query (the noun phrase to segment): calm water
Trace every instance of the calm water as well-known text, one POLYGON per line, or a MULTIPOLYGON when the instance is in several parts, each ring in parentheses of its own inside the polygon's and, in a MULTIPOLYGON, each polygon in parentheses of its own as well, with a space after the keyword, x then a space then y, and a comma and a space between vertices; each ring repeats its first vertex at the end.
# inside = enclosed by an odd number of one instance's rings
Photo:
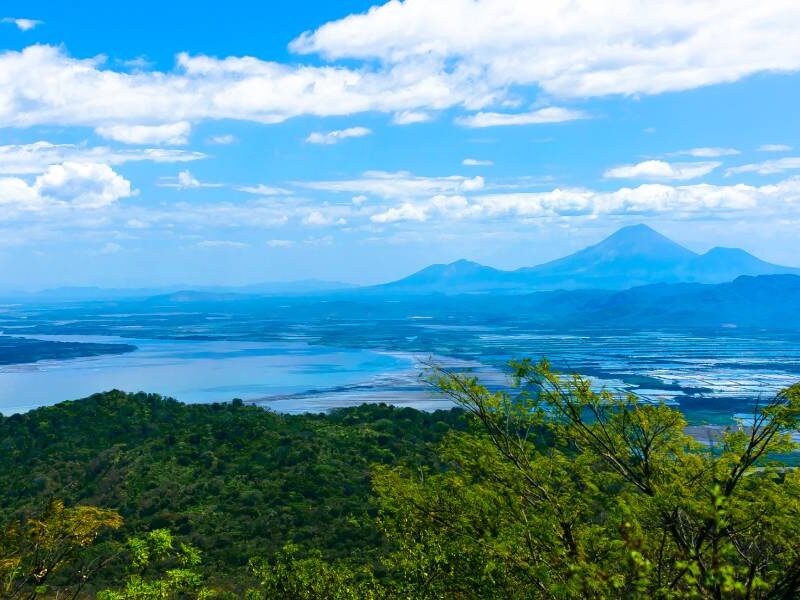
POLYGON ((131 392, 141 391, 156 392, 189 403, 227 401, 235 397, 251 401, 270 397, 276 411, 293 412, 330 408, 330 401, 320 408, 318 403, 306 403, 304 397, 336 393, 351 388, 368 388, 390 377, 415 378, 414 359, 401 355, 365 350, 332 348, 296 342, 275 343, 270 342, 190 341, 133 339, 108 336, 70 336, 34 336, 38 339, 61 341, 124 343, 136 345, 138 349, 132 353, 0 367, 0 412, 7 415, 70 399, 78 399, 103 390, 118 389, 131 392))
POLYGON ((399 352, 334 346, 338 342, 347 347, 353 336, 348 328, 340 326, 339 339, 329 336, 327 345, 315 343, 313 338, 264 341, 215 341, 136 339, 115 336, 27 335, 37 339, 80 342, 129 343, 139 348, 133 353, 0 367, 0 413, 9 414, 113 389, 155 392, 189 403, 228 401, 236 397, 287 413, 316 412, 368 402, 384 402, 429 410, 451 406, 420 380, 420 361, 435 356, 434 362, 457 370, 470 369, 492 388, 506 385, 503 365, 511 356, 549 357, 558 370, 588 375, 596 386, 622 393, 633 392, 647 400, 678 405, 692 423, 731 423, 734 415, 751 413, 755 401, 800 380, 800 347, 797 337, 709 336, 648 332, 620 335, 601 334, 565 335, 501 330, 489 328, 434 327, 420 323, 419 330, 435 330, 435 347, 409 349, 399 352))

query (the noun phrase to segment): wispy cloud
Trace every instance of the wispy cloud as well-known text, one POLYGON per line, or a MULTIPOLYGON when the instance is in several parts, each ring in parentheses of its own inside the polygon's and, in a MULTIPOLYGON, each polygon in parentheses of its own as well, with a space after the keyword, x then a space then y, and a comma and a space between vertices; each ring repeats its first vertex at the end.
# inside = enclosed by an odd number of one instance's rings
POLYGON ((397 125, 406 125, 431 121, 433 116, 429 113, 421 111, 404 111, 394 114, 392 122, 397 125))
POLYGON ((792 146, 784 144, 763 144, 757 148, 758 151, 763 152, 787 152, 793 150, 792 146))
POLYGON ((102 137, 127 144, 138 145, 156 144, 173 145, 184 145, 188 143, 188 137, 191 131, 191 124, 185 121, 175 123, 159 125, 122 125, 104 126, 96 128, 96 133, 102 137))
POLYGON ((681 156, 690 156, 698 158, 715 158, 719 157, 739 155, 740 151, 734 148, 716 147, 698 147, 671 153, 672 155, 681 156))
POLYGON ((472 158, 466 158, 462 160, 462 165, 467 166, 475 166, 473 167, 482 166, 491 166, 495 163, 490 160, 484 160, 472 158))
POLYGON ((471 128, 479 128, 503 126, 528 125, 557 123, 590 118, 587 112, 559 107, 548 107, 524 113, 514 113, 480 112, 470 116, 461 117, 455 120, 460 125, 471 128))
POLYGON ((161 177, 156 184, 160 187, 173 188, 181 190, 205 188, 214 188, 223 187, 223 184, 215 183, 202 182, 195 177, 189 170, 180 171, 176 177, 161 177))
POLYGON ((204 240, 197 243, 196 246, 200 248, 220 248, 239 249, 248 247, 248 244, 239 241, 221 240, 204 240))
POLYGON ((271 239, 266 241, 266 245, 271 248, 286 248, 294 246, 297 243, 293 240, 283 239, 271 239))
POLYGON ((285 188, 270 186, 263 184, 257 184, 259 185, 247 186, 237 186, 235 189, 239 191, 260 196, 285 196, 294 194, 291 190, 285 188))
POLYGON ((304 140, 308 143, 315 144, 330 145, 335 144, 344 139, 362 137, 369 135, 373 132, 365 127, 358 126, 341 130, 337 130, 326 132, 313 132, 304 140))
POLYGON ((789 170, 793 170, 800 169, 800 157, 786 157, 780 159, 770 160, 757 163, 746 164, 729 168, 725 172, 726 176, 734 174, 747 173, 751 172, 761 175, 766 175, 780 173, 789 170))
POLYGON ((296 185, 310 189, 333 192, 341 192, 360 195, 364 194, 377 196, 385 198, 408 198, 452 192, 463 192, 481 190, 486 183, 482 176, 468 177, 458 175, 439 177, 427 177, 417 176, 405 171, 396 172, 366 171, 361 178, 345 180, 316 181, 296 182, 296 185))
POLYGON ((234 143, 238 140, 234 135, 230 134, 224 134, 220 135, 213 136, 207 139, 205 143, 216 145, 229 145, 234 143))
POLYGON ((69 162, 101 163, 115 165, 131 162, 148 161, 158 163, 174 163, 189 162, 208 158, 204 153, 172 149, 153 148, 122 150, 118 150, 103 146, 93 146, 70 144, 56 144, 45 141, 33 142, 35 143, 0 146, 0 174, 34 174, 43 172, 51 165, 69 162))
POLYGON ((44 22, 40 20, 33 19, 27 18, 20 18, 6 17, 2 19, 2 23, 11 24, 15 25, 19 30, 24 32, 32 30, 38 26, 43 24, 44 22))

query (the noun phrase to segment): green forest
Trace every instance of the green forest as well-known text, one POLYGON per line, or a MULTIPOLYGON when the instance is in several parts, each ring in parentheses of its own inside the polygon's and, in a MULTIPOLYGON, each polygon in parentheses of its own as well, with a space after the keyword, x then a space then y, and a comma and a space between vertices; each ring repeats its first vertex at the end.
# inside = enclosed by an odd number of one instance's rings
POLYGON ((433 369, 430 382, 458 406, 448 411, 425 412, 373 403, 317 415, 283 415, 236 400, 226 404, 187 405, 154 394, 109 392, 0 419, 0 598, 19 599, 98 598, 102 600, 225 598, 269 599, 454 598, 795 598, 800 595, 800 475, 794 467, 797 448, 791 433, 800 429, 800 384, 759 403, 751 421, 700 441, 685 434, 686 420, 678 409, 593 390, 587 379, 554 373, 547 362, 512 362, 512 385, 505 391, 489 390, 472 376, 433 369))

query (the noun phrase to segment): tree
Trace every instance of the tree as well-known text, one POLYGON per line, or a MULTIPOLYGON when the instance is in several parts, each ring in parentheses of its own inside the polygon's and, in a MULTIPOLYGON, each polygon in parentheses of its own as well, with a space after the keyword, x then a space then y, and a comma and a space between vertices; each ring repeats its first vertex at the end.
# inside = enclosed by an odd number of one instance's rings
POLYGON ((42 513, 30 519, 13 522, 0 532, 0 594, 3 598, 32 600, 40 596, 55 594, 61 598, 75 598, 94 574, 106 564, 108 557, 93 555, 87 550, 104 530, 120 528, 123 519, 114 511, 88 506, 65 507, 62 500, 51 500, 42 513))
POLYGON ((166 529, 158 529, 141 536, 133 537, 128 540, 128 548, 130 557, 129 572, 123 587, 118 590, 106 590, 98 594, 98 600, 168 600, 174 598, 194 598, 200 600, 213 597, 214 593, 203 585, 203 577, 198 570, 201 560, 200 552, 189 544, 179 544, 177 548, 172 534, 166 529))
POLYGON ((403 595, 422 598, 620 598, 791 598, 800 593, 800 478, 797 471, 778 459, 796 449, 789 434, 800 426, 800 384, 783 391, 769 403, 755 409, 752 421, 719 433, 707 446, 684 434, 686 423, 678 409, 644 402, 632 395, 617 397, 606 391, 595 391, 588 380, 579 376, 563 377, 553 372, 547 363, 514 362, 515 393, 491 392, 472 377, 436 370, 433 378, 438 387, 472 415, 476 426, 474 432, 450 434, 441 449, 450 468, 440 473, 383 467, 376 470, 374 485, 381 505, 380 526, 397 549, 385 560, 403 595))

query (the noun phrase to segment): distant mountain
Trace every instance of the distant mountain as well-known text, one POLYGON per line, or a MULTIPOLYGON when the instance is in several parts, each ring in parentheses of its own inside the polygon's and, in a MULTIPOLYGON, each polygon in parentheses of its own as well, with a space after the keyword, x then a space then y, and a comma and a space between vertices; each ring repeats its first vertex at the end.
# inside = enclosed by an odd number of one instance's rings
POLYGON ((683 283, 679 284, 654 284, 613 293, 602 300, 593 298, 591 303, 583 306, 580 312, 566 317, 574 323, 601 324, 605 326, 638 327, 761 327, 785 329, 800 329, 800 277, 793 275, 762 275, 758 276, 741 276, 730 282, 715 284, 683 283))
POLYGON ((379 286, 374 286, 373 290, 412 293, 422 293, 437 292, 452 293, 455 289, 459 293, 468 293, 494 290, 499 289, 512 289, 517 285, 510 273, 463 259, 449 264, 435 264, 421 270, 405 278, 379 286))
MULTIPOLYGON (((257 296, 186 292, 129 302, 121 311, 136 313, 144 303, 170 311, 174 307, 194 312, 230 311, 235 304, 237 314, 283 314, 299 323, 326 322, 331 319, 356 323, 374 323, 376 328, 369 338, 389 345, 401 343, 394 337, 412 322, 411 315, 425 315, 425 325, 469 324, 504 328, 506 323, 522 323, 531 330, 642 329, 768 329, 800 332, 800 276, 792 275, 739 276, 734 281, 714 284, 696 283, 658 283, 621 290, 586 289, 543 291, 521 294, 411 294, 392 296, 357 291, 350 293, 333 292, 324 294, 299 296, 290 301, 280 296, 257 296)), ((463 264, 453 270, 438 268, 427 273, 435 276, 442 269, 454 277, 483 271, 475 267, 463 264)), ((423 334, 423 329, 414 329, 414 336, 423 334)))
POLYGON ((641 224, 622 228, 604 240, 568 256, 536 267, 519 269, 515 272, 520 282, 538 288, 561 288, 565 289, 592 288, 619 289, 661 281, 681 281, 677 272, 682 266, 696 258, 697 254, 676 243, 645 225, 641 224))
POLYGON ((622 228, 602 241, 565 257, 536 266, 510 271, 500 270, 464 260, 445 265, 433 265, 400 280, 373 287, 372 291, 422 294, 427 293, 457 294, 498 292, 513 293, 527 293, 544 290, 600 289, 617 290, 656 283, 677 283, 681 282, 718 283, 730 281, 742 275, 800 274, 800 269, 770 264, 736 248, 715 248, 702 255, 685 248, 647 226, 641 224, 622 228))
POLYGON ((68 287, 53 288, 32 292, 14 292, 0 293, 0 299, 10 301, 59 302, 111 301, 130 300, 154 297, 165 297, 171 295, 185 298, 189 295, 210 298, 214 296, 255 295, 288 295, 311 294, 344 290, 356 287, 352 284, 339 282, 308 279, 288 282, 265 282, 240 286, 198 286, 180 285, 160 287, 134 288, 68 287))
POLYGON ((799 274, 800 269, 775 265, 764 261, 739 248, 730 248, 716 247, 688 262, 679 272, 683 279, 687 281, 714 283, 719 283, 732 280, 741 275, 799 274))

